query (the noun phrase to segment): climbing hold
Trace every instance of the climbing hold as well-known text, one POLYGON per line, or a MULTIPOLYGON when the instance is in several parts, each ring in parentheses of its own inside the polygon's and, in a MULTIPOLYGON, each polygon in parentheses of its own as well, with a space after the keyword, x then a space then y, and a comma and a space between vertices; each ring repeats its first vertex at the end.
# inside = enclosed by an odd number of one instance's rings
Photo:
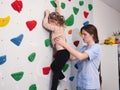
POLYGON ((68 69, 69 65, 70 64, 65 64, 65 65, 62 70, 63 70, 64 73, 67 69, 68 69))
POLYGON ((43 74, 45 75, 49 74, 50 70, 50 67, 44 67, 43 70, 43 74))
POLYGON ((31 31, 36 27, 37 23, 37 21, 35 20, 30 20, 32 21, 27 21, 26 24, 29 30, 31 31))
POLYGON ((33 53, 29 55, 28 60, 31 62, 33 62, 36 56, 36 53, 34 51, 33 53))
POLYGON ((15 0, 11 5, 14 10, 19 12, 20 13, 23 7, 23 4, 21 0, 15 0))
POLYGON ((45 42, 45 46, 47 47, 51 45, 51 40, 50 39, 46 39, 45 42))
POLYGON ((29 90, 37 90, 36 84, 32 84, 29 88, 29 90))
POLYGON ((0 56, 0 65, 4 64, 6 61, 6 55, 2 55, 4 56, 0 56))
POLYGON ((20 34, 20 35, 10 40, 16 45, 19 46, 20 45, 23 38, 23 34, 20 34))
POLYGON ((74 15, 73 14, 69 16, 65 21, 65 25, 68 26, 72 26, 74 23, 74 15))
POLYGON ((14 80, 18 81, 21 80, 22 76, 23 77, 24 72, 15 72, 17 73, 12 73, 11 75, 14 79, 14 80))

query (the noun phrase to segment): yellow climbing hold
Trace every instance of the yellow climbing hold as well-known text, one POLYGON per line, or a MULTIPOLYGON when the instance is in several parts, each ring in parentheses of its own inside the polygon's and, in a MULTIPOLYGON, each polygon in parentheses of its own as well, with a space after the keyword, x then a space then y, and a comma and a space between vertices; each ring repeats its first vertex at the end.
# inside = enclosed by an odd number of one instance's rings
POLYGON ((10 16, 5 17, 3 18, 4 17, 0 18, 0 27, 4 27, 5 26, 9 23, 10 19, 10 16))

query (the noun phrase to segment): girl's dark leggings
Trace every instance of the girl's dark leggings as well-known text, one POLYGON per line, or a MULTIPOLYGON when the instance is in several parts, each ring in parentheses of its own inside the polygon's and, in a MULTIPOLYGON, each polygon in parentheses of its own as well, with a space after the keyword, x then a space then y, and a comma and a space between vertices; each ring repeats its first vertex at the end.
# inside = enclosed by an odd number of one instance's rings
POLYGON ((70 54, 67 50, 63 49, 65 50, 61 50, 57 51, 55 59, 52 63, 51 66, 51 68, 53 72, 52 83, 51 90, 57 90, 57 88, 59 81, 60 80, 64 79, 65 76, 64 75, 62 72, 62 70, 64 66, 69 59, 70 58, 70 54))

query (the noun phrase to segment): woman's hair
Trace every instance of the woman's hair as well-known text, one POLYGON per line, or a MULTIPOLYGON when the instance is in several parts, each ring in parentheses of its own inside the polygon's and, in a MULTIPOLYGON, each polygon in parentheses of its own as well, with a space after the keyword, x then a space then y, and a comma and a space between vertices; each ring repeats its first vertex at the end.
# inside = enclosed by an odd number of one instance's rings
POLYGON ((90 34, 91 35, 93 35, 93 40, 94 38, 95 43, 99 43, 99 41, 97 29, 94 25, 90 24, 83 26, 80 31, 82 34, 82 30, 84 30, 90 34))
POLYGON ((64 26, 64 24, 65 20, 63 15, 61 15, 57 12, 53 12, 49 14, 48 20, 53 20, 57 21, 60 26, 64 26))

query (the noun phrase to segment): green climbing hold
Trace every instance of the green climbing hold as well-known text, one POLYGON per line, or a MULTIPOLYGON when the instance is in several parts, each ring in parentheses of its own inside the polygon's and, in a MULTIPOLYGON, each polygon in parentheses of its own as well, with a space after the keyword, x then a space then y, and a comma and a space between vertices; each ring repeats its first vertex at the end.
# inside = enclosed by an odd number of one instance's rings
POLYGON ((82 6, 84 5, 84 1, 79 1, 79 5, 82 6))
POLYGON ((66 5, 64 5, 66 4, 62 2, 61 4, 61 8, 64 9, 66 5))
POLYGON ((33 53, 29 55, 28 60, 31 62, 33 62, 35 58, 36 54, 34 51, 33 53))
POLYGON ((32 84, 29 88, 29 90, 37 90, 36 84, 32 84))
POLYGON ((73 7, 74 14, 77 15, 79 10, 79 8, 73 7))
POLYGON ((69 65, 70 64, 65 64, 65 65, 62 70, 63 70, 64 73, 67 69, 68 69, 69 65))
POLYGON ((88 8, 90 12, 93 8, 92 4, 88 4, 88 8))
POLYGON ((15 79, 13 80, 19 81, 23 76, 24 72, 15 72, 17 73, 12 73, 11 76, 15 79))
POLYGON ((46 39, 45 42, 45 46, 47 47, 51 45, 51 40, 50 39, 46 39))
POLYGON ((72 26, 74 23, 74 15, 73 14, 69 16, 65 21, 65 25, 68 26, 72 26))
POLYGON ((54 8, 55 6, 56 8, 56 5, 54 1, 50 1, 50 2, 54 8))

